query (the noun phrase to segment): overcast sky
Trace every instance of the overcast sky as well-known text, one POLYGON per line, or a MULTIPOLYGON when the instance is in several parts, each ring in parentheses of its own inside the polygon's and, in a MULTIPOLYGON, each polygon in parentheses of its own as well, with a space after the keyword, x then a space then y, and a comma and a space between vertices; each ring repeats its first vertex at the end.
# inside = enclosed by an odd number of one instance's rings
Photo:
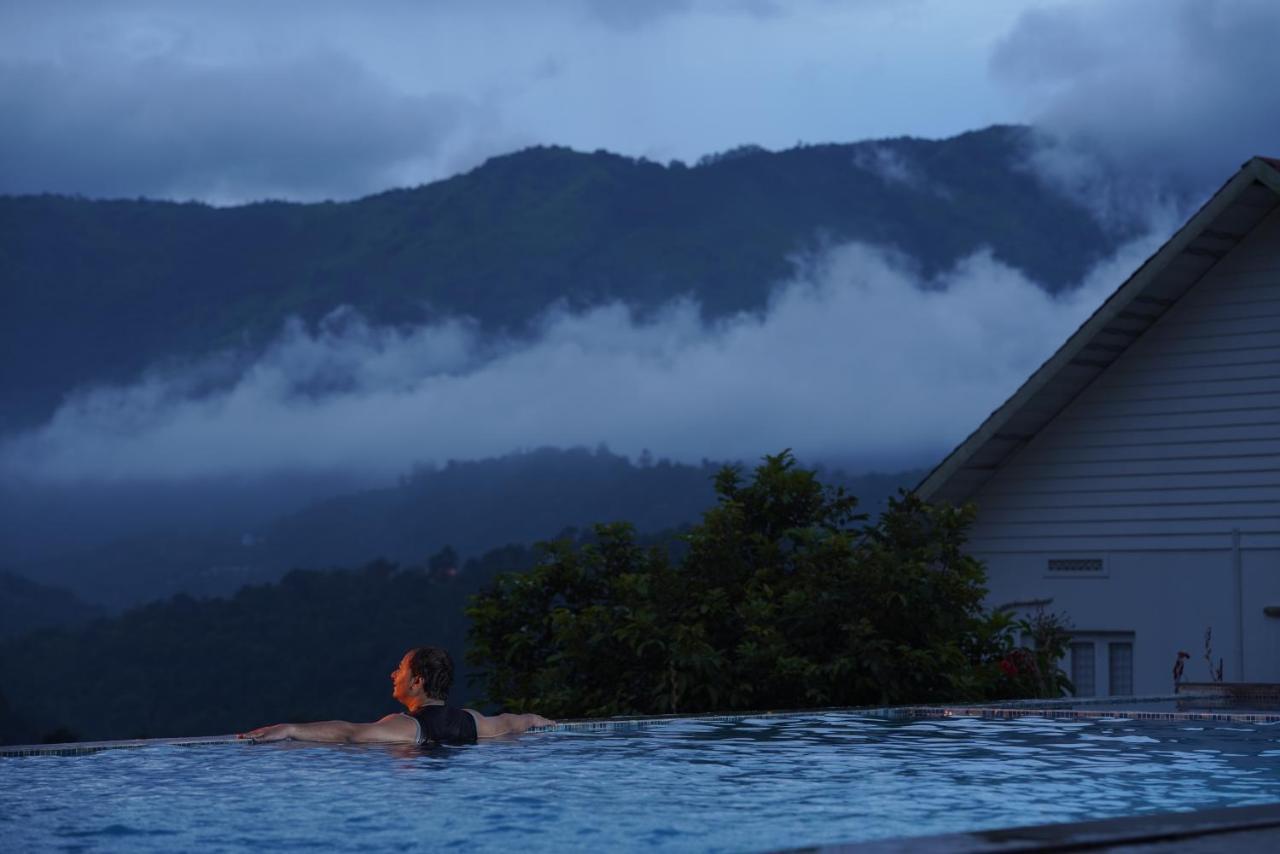
POLYGON ((148 375, 122 388, 82 390, 43 428, 0 444, 0 472, 61 481, 334 468, 400 473, 415 461, 483 456, 543 445, 596 445, 683 459, 754 457, 786 447, 882 467, 931 464, 1005 398, 1172 230, 1186 211, 1171 210, 1154 192, 1172 177, 1206 190, 1218 185, 1252 153, 1280 154, 1280 2, 1257 0, 1130 0, 1062 3, 1031 0, 706 0, 398 2, 0 2, 0 191, 195 198, 224 204, 265 197, 342 198, 440 178, 496 154, 539 142, 684 161, 748 142, 770 147, 904 135, 943 137, 998 122, 1032 122, 1044 132, 1033 166, 1104 213, 1120 206, 1145 212, 1152 229, 1059 299, 980 252, 944 276, 945 290, 922 291, 905 265, 868 246, 837 247, 779 286, 769 312, 708 327, 689 305, 675 305, 654 322, 639 322, 621 305, 577 315, 550 312, 535 339, 505 344, 478 340, 464 320, 413 330, 372 329, 348 312, 320 330, 290 328, 222 394, 201 398, 190 392, 219 361, 148 375), (332 395, 314 399, 298 391, 334 379, 332 395))
MULTIPOLYGON (((906 135, 942 137, 1000 122, 1037 122, 1074 144, 1094 143, 1129 156, 1128 165, 1152 160, 1215 178, 1253 152, 1280 150, 1274 139, 1280 114, 1273 41, 1280 28, 1280 5, 1269 0, 1111 0, 1107 2, 888 0, 497 0, 349 3, 330 0, 224 0, 220 2, 0 0, 0 192, 65 192, 99 196, 164 196, 227 203, 270 196, 304 200, 350 197, 439 178, 475 165, 490 155, 540 142, 684 161, 748 142, 781 149, 795 144, 906 135)), ((1058 169, 1079 168, 1075 159, 1061 157, 1058 169)))

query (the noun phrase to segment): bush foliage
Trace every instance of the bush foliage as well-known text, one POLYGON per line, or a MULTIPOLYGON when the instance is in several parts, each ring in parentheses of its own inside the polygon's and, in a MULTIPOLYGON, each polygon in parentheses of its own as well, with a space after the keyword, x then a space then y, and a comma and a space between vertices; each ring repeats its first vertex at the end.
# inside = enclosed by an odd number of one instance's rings
POLYGON ((1008 615, 983 610, 985 568, 962 551, 973 509, 930 505, 908 492, 899 493, 873 525, 856 511, 856 499, 837 488, 825 487, 787 452, 766 458, 747 482, 736 468, 724 468, 716 478, 717 503, 686 536, 681 560, 672 561, 671 550, 640 546, 629 524, 598 525, 595 543, 549 542, 532 572, 502 575, 472 599, 469 661, 483 671, 483 690, 492 703, 562 717, 954 701, 1060 694, 1065 684, 1055 665, 1065 645, 1065 633, 1041 630, 1039 650, 1015 646, 1016 625, 1008 615))

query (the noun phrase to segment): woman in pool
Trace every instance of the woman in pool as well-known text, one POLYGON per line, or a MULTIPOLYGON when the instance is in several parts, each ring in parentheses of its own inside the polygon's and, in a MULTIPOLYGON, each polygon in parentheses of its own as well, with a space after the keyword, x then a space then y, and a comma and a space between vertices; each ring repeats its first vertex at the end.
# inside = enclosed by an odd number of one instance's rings
POLYGON ((376 722, 363 724, 337 721, 266 726, 241 734, 240 738, 263 742, 291 739, 306 741, 348 743, 410 743, 473 744, 479 739, 521 733, 532 727, 553 726, 554 722, 535 714, 503 714, 487 716, 473 710, 446 706, 445 701, 453 682, 454 666, 447 651, 437 647, 419 647, 408 651, 403 657, 397 670, 392 673, 393 696, 407 708, 407 713, 393 713, 376 722))

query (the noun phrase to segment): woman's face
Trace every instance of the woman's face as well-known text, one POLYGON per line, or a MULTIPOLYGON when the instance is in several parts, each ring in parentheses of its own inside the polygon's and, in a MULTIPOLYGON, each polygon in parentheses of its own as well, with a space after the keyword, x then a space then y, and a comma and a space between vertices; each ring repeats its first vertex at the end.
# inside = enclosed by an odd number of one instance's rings
POLYGON ((393 698, 405 704, 408 700, 421 698, 423 694, 422 679, 413 675, 410 666, 412 652, 408 652, 402 659, 397 669, 390 674, 393 684, 393 698))

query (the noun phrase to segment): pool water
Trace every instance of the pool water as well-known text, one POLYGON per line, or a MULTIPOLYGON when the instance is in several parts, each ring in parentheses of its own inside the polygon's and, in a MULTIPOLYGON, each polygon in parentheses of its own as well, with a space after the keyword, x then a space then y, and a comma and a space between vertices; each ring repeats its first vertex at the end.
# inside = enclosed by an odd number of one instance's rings
POLYGON ((67 757, 0 758, 0 848, 7 850, 387 850, 405 847, 540 851, 578 849, 698 851, 760 851, 793 846, 1280 801, 1280 725, 1192 725, 1147 721, 995 720, 964 718, 895 721, 844 714, 815 714, 728 720, 677 720, 632 729, 546 732, 467 747, 321 746, 298 743, 141 748, 67 757))

